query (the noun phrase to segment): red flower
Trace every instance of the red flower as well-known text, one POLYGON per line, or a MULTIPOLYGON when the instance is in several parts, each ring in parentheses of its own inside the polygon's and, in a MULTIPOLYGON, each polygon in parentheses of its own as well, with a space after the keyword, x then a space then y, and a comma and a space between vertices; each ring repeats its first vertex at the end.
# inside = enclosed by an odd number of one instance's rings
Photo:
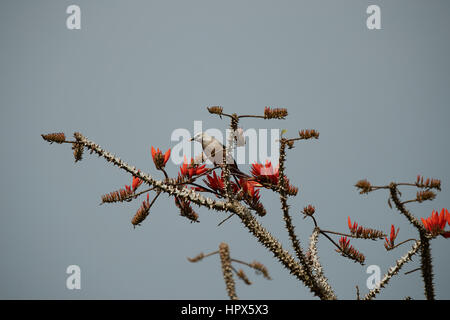
POLYGON ((350 240, 347 240, 347 237, 341 237, 339 241, 339 250, 336 251, 340 252, 343 255, 361 264, 364 264, 365 258, 365 256, 357 250, 350 245, 350 240))
POLYGON ((450 214, 447 209, 443 208, 440 214, 439 215, 437 211, 433 210, 431 215, 427 219, 421 218, 423 224, 426 230, 431 233, 432 237, 433 236, 441 235, 440 234, 446 238, 450 238, 450 231, 444 231, 444 229, 447 223, 450 219, 450 214))
POLYGON ((244 201, 254 210, 255 210, 258 215, 263 216, 266 214, 266 210, 260 201, 259 189, 255 189, 262 186, 258 182, 251 180, 244 179, 240 179, 239 183, 242 189, 242 196, 244 201))
POLYGON ((154 163, 157 170, 162 170, 165 166, 170 157, 171 149, 168 149, 164 155, 162 153, 159 149, 159 147, 156 151, 155 149, 152 145, 151 150, 151 152, 154 163))
POLYGON ((355 221, 352 226, 350 217, 348 217, 348 226, 352 235, 359 238, 372 239, 383 239, 384 236, 385 238, 385 234, 381 231, 369 228, 366 228, 362 226, 358 226, 358 225, 355 221))
POLYGON ((385 237, 385 243, 384 245, 387 250, 393 249, 393 248, 395 245, 395 240, 398 234, 399 230, 399 228, 398 227, 396 232, 394 225, 391 225, 391 227, 390 238, 385 237))
POLYGON ((252 174, 258 182, 271 184, 273 185, 277 185, 279 176, 278 165, 277 167, 273 167, 271 163, 271 162, 266 160, 266 161, 265 165, 258 163, 256 163, 252 164, 251 172, 252 174))
POLYGON ((132 186, 131 185, 133 193, 140 185, 141 185, 143 181, 140 179, 134 176, 133 175, 132 186))
POLYGON ((341 237, 339 241, 340 247, 344 252, 347 248, 349 248, 350 240, 347 240, 347 237, 341 237))
MULTIPOLYGON (((256 181, 262 184, 266 188, 274 190, 277 188, 279 180, 279 166, 274 167, 267 159, 265 165, 258 163, 252 164, 251 173, 256 181)), ((289 179, 284 175, 284 189, 286 194, 294 196, 298 194, 298 188, 290 184, 289 179)))
MULTIPOLYGON (((223 176, 223 172, 222 172, 220 177, 215 173, 217 172, 213 172, 212 177, 208 174, 206 177, 206 181, 205 179, 203 180, 206 184, 209 187, 213 190, 221 194, 223 194, 225 190, 225 185, 223 176)), ((239 188, 236 183, 235 183, 231 181, 230 182, 233 194, 234 193, 238 192, 239 188)))
POLYGON ((205 179, 204 181, 208 187, 215 191, 222 192, 224 189, 225 188, 223 178, 217 176, 216 172, 213 172, 212 176, 209 175, 209 173, 206 177, 206 181, 205 179))
POLYGON ((141 185, 143 181, 142 180, 138 178, 133 176, 132 183, 132 185, 131 186, 127 185, 125 185, 125 188, 126 192, 130 195, 134 193, 137 188, 141 185))
POLYGON ((244 193, 245 194, 251 198, 256 198, 254 199, 259 200, 260 196, 259 194, 259 190, 255 189, 255 187, 259 187, 261 186, 258 182, 254 181, 250 181, 246 179, 240 179, 239 183, 241 186, 244 193))
POLYGON ((351 232, 352 233, 356 233, 358 228, 358 224, 356 222, 352 223, 354 224, 352 225, 350 217, 348 215, 348 226, 351 232))
POLYGON ((184 158, 184 162, 180 169, 181 176, 184 177, 189 176, 190 179, 192 176, 199 175, 207 171, 207 168, 205 168, 206 164, 200 165, 199 165, 195 163, 193 158, 192 157, 190 162, 189 164, 185 156, 184 158))

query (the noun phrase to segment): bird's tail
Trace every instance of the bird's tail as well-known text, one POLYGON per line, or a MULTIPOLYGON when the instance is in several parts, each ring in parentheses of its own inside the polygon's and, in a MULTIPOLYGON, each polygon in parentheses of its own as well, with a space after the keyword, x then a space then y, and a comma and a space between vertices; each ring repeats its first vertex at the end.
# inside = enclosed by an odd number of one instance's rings
MULTIPOLYGON (((245 173, 241 171, 238 167, 233 165, 234 166, 230 166, 230 174, 235 178, 233 179, 238 180, 240 181, 242 179, 249 181, 256 181, 256 178, 245 173)), ((257 186, 261 187, 262 185, 257 182, 256 185, 257 186)), ((239 183, 240 182, 236 181, 238 184, 239 186, 239 183)))
POLYGON ((234 175, 235 176, 240 179, 241 178, 247 179, 252 178, 251 176, 243 172, 238 168, 237 164, 233 163, 235 164, 230 165, 230 174, 234 175))

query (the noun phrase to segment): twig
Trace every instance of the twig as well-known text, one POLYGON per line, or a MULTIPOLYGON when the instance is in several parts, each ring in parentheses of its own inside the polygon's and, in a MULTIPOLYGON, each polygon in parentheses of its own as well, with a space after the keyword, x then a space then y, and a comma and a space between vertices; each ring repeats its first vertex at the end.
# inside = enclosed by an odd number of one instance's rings
POLYGON ((410 274, 417 271, 421 270, 420 266, 419 268, 416 268, 412 270, 408 271, 404 273, 405 275, 410 274))
POLYGON ((389 250, 392 250, 410 241, 417 241, 416 239, 412 238, 405 240, 399 243, 394 246, 389 248, 389 250))
POLYGON ((227 218, 226 218, 221 221, 217 226, 219 227, 220 226, 225 222, 229 220, 234 214, 235 216, 235 213, 230 214, 227 218))
POLYGON ((360 236, 353 234, 348 234, 334 231, 326 230, 321 230, 323 234, 324 233, 328 233, 332 234, 337 235, 354 238, 357 239, 364 239, 377 240, 382 239, 378 237, 376 238, 369 238, 361 236, 360 236))

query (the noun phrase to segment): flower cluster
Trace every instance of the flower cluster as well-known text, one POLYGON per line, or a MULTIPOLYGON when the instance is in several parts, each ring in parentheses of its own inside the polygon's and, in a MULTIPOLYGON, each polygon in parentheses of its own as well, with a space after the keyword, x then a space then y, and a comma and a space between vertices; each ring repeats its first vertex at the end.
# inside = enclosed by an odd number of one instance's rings
POLYGON ((313 216, 315 212, 315 207, 311 205, 307 205, 309 206, 304 207, 302 211, 302 212, 305 216, 303 217, 309 216, 313 216))
POLYGON ((348 226, 352 235, 358 238, 373 239, 383 239, 384 236, 385 238, 385 234, 381 231, 369 228, 365 228, 361 226, 359 226, 355 221, 352 225, 350 217, 348 217, 348 226))
POLYGON ((77 143, 73 143, 72 146, 73 153, 75 161, 76 162, 81 161, 83 156, 84 148, 82 144, 77 143))
POLYGON ((206 179, 203 180, 207 186, 211 188, 213 190, 220 193, 223 193, 225 189, 225 185, 223 179, 223 177, 218 177, 215 171, 211 174, 213 175, 206 175, 206 179))
POLYGON ((359 180, 355 185, 359 190, 360 188, 360 194, 370 193, 368 192, 372 191, 372 187, 369 181, 365 179, 363 180, 359 180))
POLYGON ((386 249, 386 250, 390 250, 394 248, 395 246, 395 240, 399 232, 399 228, 398 227, 396 231, 394 225, 391 225, 391 230, 389 240, 386 236, 384 245, 386 249))
POLYGON ((416 195, 416 201, 420 203, 427 200, 431 200, 435 199, 436 195, 433 191, 429 190, 425 190, 423 191, 418 191, 416 195))
POLYGON ((447 209, 443 208, 439 215, 437 211, 433 210, 431 216, 425 219, 421 218, 423 224, 426 230, 434 237, 438 235, 441 235, 446 238, 450 238, 450 231, 444 231, 447 222, 450 226, 450 214, 447 209))
POLYGON ((243 191, 243 193, 246 197, 247 196, 254 198, 260 198, 259 193, 259 189, 255 189, 258 187, 262 187, 261 186, 258 182, 242 178, 241 178, 239 182, 243 191))
POLYGON ((142 180, 138 178, 133 176, 131 188, 133 192, 137 190, 136 189, 144 182, 142 180))
POLYGON ((270 107, 266 106, 264 112, 264 118, 267 119, 284 119, 288 114, 287 109, 283 108, 277 108, 271 109, 270 107))
POLYGON ((199 217, 197 213, 193 210, 191 206, 190 201, 183 198, 175 197, 175 205, 179 208, 180 212, 180 215, 185 217, 192 221, 193 222, 199 222, 198 217, 199 217))
MULTIPOLYGON (((225 185, 223 176, 223 172, 222 172, 220 177, 217 175, 215 171, 211 175, 207 174, 205 179, 203 180, 208 187, 222 195, 225 194, 225 185)), ((230 182, 232 190, 233 193, 237 193, 239 189, 239 186, 235 183, 231 181, 230 182)))
MULTIPOLYGON (((260 201, 260 195, 258 187, 261 187, 261 184, 255 181, 244 178, 239 179, 239 185, 231 180, 230 182, 231 188, 233 193, 237 195, 237 199, 245 201, 258 215, 263 216, 266 214, 266 210, 260 201)), ((222 171, 220 178, 214 171, 211 176, 209 173, 203 180, 208 187, 214 191, 221 195, 225 195, 225 184, 223 175, 222 171)))
POLYGON ((253 284, 252 283, 248 278, 242 269, 239 269, 236 273, 236 274, 245 284, 249 285, 253 284))
POLYGON ((347 240, 347 237, 341 237, 339 241, 339 250, 335 250, 343 255, 363 265, 365 260, 365 256, 357 250, 350 245, 350 240, 347 240))
POLYGON ((246 179, 242 179, 239 181, 242 191, 242 196, 244 200, 258 215, 263 216, 266 214, 266 210, 260 201, 260 194, 257 188, 261 186, 258 182, 246 179))
POLYGON ((299 131, 299 134, 300 138, 305 139, 309 139, 313 138, 318 139, 319 137, 319 132, 314 129, 305 129, 307 130, 303 130, 299 131))
POLYGON ((147 196, 146 201, 143 201, 141 206, 140 207, 137 211, 135 215, 132 219, 131 222, 134 227, 141 224, 149 214, 150 206, 151 206, 149 200, 149 195, 147 192, 147 196))
POLYGON ((55 142, 56 143, 61 143, 65 142, 66 138, 64 133, 61 132, 59 133, 41 134, 42 138, 47 141, 51 143, 55 142))
POLYGON ((419 175, 417 176, 416 185, 417 187, 422 188, 436 189, 440 191, 441 189, 441 181, 437 179, 433 179, 428 178, 425 180, 423 179, 425 178, 419 175))
POLYGON ((78 132, 74 132, 74 134, 73 135, 76 141, 72 143, 72 148, 75 161, 76 162, 81 161, 83 156, 84 149, 84 145, 81 143, 80 143, 82 135, 78 132))
POLYGON ((134 176, 133 175, 132 182, 131 186, 127 185, 125 185, 125 189, 126 189, 128 193, 133 194, 134 194, 137 189, 143 182, 142 180, 134 176))
MULTIPOLYGON (((273 188, 277 187, 279 180, 279 166, 274 167, 270 161, 266 160, 266 164, 256 163, 252 163, 251 173, 254 179, 265 187, 273 188)), ((284 188, 287 194, 295 196, 298 192, 298 188, 294 186, 290 185, 289 180, 285 175, 284 180, 284 188)))
POLYGON ((168 149, 164 155, 163 154, 158 147, 157 151, 152 145, 151 149, 151 153, 153 160, 154 163, 157 170, 161 170, 164 169, 165 166, 170 157, 171 149, 168 149))
POLYGON ((142 183, 143 182, 142 180, 138 178, 133 176, 131 186, 127 185, 126 184, 124 189, 120 189, 116 191, 111 192, 108 194, 102 196, 102 203, 108 203, 117 202, 130 201, 136 190, 142 183))
POLYGON ((290 184, 289 179, 286 177, 284 177, 284 188, 287 194, 291 196, 296 196, 298 192, 298 188, 290 184))
POLYGON ((118 202, 129 201, 131 196, 133 195, 133 191, 132 193, 130 186, 125 186, 125 189, 120 189, 116 191, 111 192, 108 194, 106 194, 101 197, 102 203, 107 203, 118 202))
POLYGON ((261 273, 265 279, 271 280, 271 278, 268 272, 268 269, 261 263, 257 261, 253 261, 253 262, 249 264, 249 267, 253 268, 257 273, 261 273))
POLYGON ((265 165, 260 163, 256 163, 252 164, 251 172, 253 176, 258 182, 271 185, 276 185, 278 184, 279 174, 278 166, 274 167, 270 161, 266 160, 266 161, 265 165))
POLYGON ((185 156, 183 164, 180 168, 180 175, 179 175, 181 178, 188 177, 190 178, 194 176, 204 174, 207 170, 207 168, 205 168, 205 164, 201 165, 197 164, 192 157, 190 162, 188 162, 186 158, 185 156))
POLYGON ((212 107, 207 107, 207 110, 212 114, 222 115, 223 111, 223 108, 220 106, 210 106, 212 107))

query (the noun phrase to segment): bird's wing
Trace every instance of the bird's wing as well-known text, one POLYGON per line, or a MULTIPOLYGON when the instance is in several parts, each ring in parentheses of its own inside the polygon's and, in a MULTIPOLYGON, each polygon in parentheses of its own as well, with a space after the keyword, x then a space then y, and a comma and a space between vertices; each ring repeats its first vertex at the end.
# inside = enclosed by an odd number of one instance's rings
MULTIPOLYGON (((222 144, 217 140, 213 138, 213 139, 207 142, 203 142, 202 145, 204 153, 210 161, 216 165, 223 163, 223 155, 224 149, 222 144)), ((228 153, 226 162, 230 165, 230 170, 231 174, 240 178, 249 178, 249 176, 241 171, 238 167, 236 162, 232 155, 228 153)))
MULTIPOLYGON (((205 154, 211 162, 215 164, 219 164, 223 163, 223 151, 224 147, 223 146, 217 139, 213 138, 211 140, 207 142, 205 140, 202 144, 203 150, 205 154)), ((226 162, 229 164, 233 164, 237 165, 234 159, 231 154, 228 154, 227 157, 226 162)))

